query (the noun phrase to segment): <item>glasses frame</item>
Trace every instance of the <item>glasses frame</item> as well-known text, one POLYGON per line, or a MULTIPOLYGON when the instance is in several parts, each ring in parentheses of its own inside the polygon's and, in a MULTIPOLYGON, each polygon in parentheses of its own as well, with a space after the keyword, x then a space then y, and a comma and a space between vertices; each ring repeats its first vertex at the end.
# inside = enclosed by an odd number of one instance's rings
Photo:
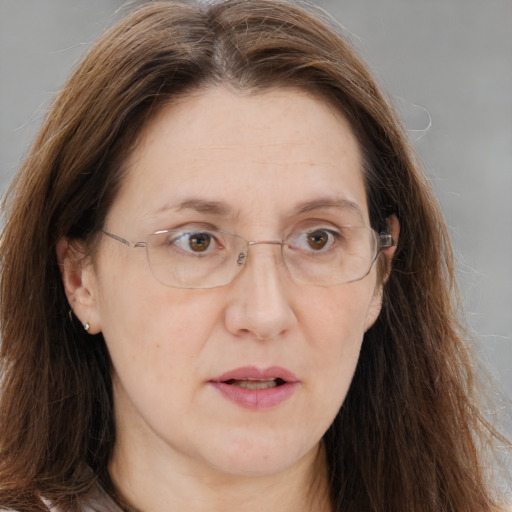
MULTIPOLYGON (((140 248, 145 248, 148 264, 155 280, 168 287, 182 289, 211 289, 226 286, 235 280, 238 273, 234 274, 233 278, 229 281, 219 285, 203 287, 192 286, 188 287, 184 286, 170 285, 163 282, 155 276, 150 263, 150 259, 147 250, 148 245, 146 241, 132 242, 119 236, 101 229, 102 233, 114 240, 126 246, 131 249, 140 248)), ((366 228, 374 233, 377 243, 374 257, 366 273, 360 277, 344 282, 329 284, 317 285, 320 286, 335 286, 355 282, 363 279, 369 274, 382 250, 395 246, 395 242, 391 234, 385 231, 379 233, 371 228, 366 228)), ((225 232, 228 234, 237 236, 246 242, 247 253, 241 253, 236 263, 242 267, 247 259, 249 249, 251 246, 263 244, 276 245, 284 245, 287 241, 281 240, 248 241, 241 236, 234 233, 225 232)), ((175 231, 173 228, 166 230, 159 230, 147 236, 163 234, 175 231)))

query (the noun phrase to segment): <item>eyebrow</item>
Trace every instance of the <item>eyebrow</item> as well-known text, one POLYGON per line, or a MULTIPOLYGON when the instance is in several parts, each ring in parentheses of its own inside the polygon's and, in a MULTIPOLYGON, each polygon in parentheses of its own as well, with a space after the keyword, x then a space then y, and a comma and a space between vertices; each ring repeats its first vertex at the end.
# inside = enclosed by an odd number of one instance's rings
MULTIPOLYGON (((350 200, 344 198, 330 197, 321 197, 314 200, 301 203, 291 210, 289 216, 303 215, 318 210, 335 208, 338 209, 349 209, 355 212, 362 218, 364 218, 362 211, 358 204, 350 200)), ((179 211, 187 209, 193 210, 197 212, 204 213, 221 217, 227 217, 233 214, 233 210, 230 206, 223 202, 206 200, 198 198, 187 198, 179 203, 173 209, 179 211)), ((160 210, 169 210, 168 205, 160 210)))
POLYGON ((318 210, 334 208, 341 209, 349 209, 357 213, 360 217, 364 219, 362 211, 358 204, 350 200, 344 198, 330 197, 322 197, 317 199, 299 204, 292 212, 292 215, 299 215, 318 210))
POLYGON ((208 213, 212 215, 228 217, 232 212, 232 208, 225 203, 222 202, 205 200, 197 198, 189 198, 182 201, 176 206, 176 210, 179 211, 186 209, 191 209, 201 213, 208 213))

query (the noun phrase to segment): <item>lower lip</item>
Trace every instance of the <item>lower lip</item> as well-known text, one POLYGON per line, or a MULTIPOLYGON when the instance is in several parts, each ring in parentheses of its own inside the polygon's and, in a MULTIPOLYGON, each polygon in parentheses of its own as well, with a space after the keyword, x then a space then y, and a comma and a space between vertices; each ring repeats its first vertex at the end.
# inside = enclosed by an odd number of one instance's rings
POLYGON ((248 389, 220 382, 210 382, 210 384, 222 394, 227 399, 244 408, 256 411, 268 409, 275 407, 287 400, 294 392, 299 382, 289 382, 272 388, 264 389, 248 389))

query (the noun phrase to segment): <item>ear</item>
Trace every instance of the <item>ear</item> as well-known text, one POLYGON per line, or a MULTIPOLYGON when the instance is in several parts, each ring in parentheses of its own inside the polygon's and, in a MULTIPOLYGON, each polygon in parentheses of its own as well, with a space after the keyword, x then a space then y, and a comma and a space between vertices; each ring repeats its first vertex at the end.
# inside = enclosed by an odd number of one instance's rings
POLYGON ((93 265, 86 257, 80 242, 71 240, 67 238, 63 238, 58 241, 56 248, 56 253, 64 288, 68 301, 73 312, 85 328, 86 324, 90 325, 86 329, 89 334, 98 334, 101 330, 97 306, 96 279, 93 265))
POLYGON ((388 279, 391 272, 392 264, 392 260, 395 253, 400 232, 400 226, 399 221, 396 215, 392 215, 386 219, 387 227, 387 231, 392 237, 394 242, 392 246, 384 249, 382 249, 380 257, 384 259, 382 277, 378 277, 379 281, 377 283, 368 311, 365 326, 365 331, 371 327, 378 317, 382 308, 383 292, 383 288, 385 283, 388 279))

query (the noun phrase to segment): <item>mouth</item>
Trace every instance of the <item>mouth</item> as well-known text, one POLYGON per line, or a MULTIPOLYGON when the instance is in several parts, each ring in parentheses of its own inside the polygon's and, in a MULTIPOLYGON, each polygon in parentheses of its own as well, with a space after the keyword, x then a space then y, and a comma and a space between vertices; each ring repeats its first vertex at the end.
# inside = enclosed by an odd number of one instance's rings
POLYGON ((256 379, 246 378, 248 379, 230 379, 222 382, 226 384, 250 390, 257 390, 268 389, 278 387, 284 385, 287 381, 280 378, 256 379))
POLYGON ((280 367, 274 367, 263 369, 259 369, 255 367, 243 367, 226 373, 210 381, 210 385, 215 389, 225 398, 239 406, 255 411, 259 411, 276 407, 290 398, 295 392, 300 382, 294 374, 280 367))

